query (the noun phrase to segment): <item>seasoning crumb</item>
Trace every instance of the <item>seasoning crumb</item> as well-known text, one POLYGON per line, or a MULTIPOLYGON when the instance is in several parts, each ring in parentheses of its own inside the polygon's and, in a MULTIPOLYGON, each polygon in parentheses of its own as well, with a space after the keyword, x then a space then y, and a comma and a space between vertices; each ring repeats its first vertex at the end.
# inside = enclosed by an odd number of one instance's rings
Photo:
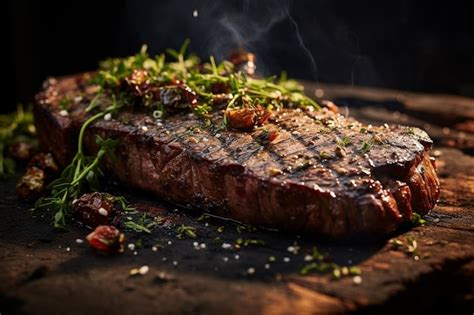
POLYGON ((157 246, 153 246, 152 248, 152 252, 153 250, 154 252, 158 251, 158 247, 157 246))
POLYGON ((304 258, 305 261, 312 261, 313 259, 314 258, 310 255, 306 255, 304 258))
POLYGON ((173 265, 176 266, 178 265, 178 262, 177 261, 173 261, 173 265))
POLYGON ((223 257, 223 261, 226 262, 228 261, 228 257, 223 257))
POLYGON ((354 276, 353 279, 353 283, 356 285, 360 285, 362 282, 362 277, 357 275, 358 276, 354 276))
POLYGON ((265 269, 269 269, 270 268, 270 264, 266 263, 264 266, 265 269))
POLYGON ((237 261, 240 257, 237 253, 234 257, 237 261))
POLYGON ((201 243, 200 246, 201 249, 205 249, 206 248, 206 244, 205 243, 201 243))
POLYGON ((78 239, 80 238, 76 239, 76 243, 79 244, 83 244, 84 242, 84 240, 82 239, 78 239))
POLYGON ((290 262, 290 258, 289 257, 285 257, 284 256, 283 261, 287 263, 290 262))
POLYGON ((60 115, 64 117, 68 116, 69 114, 67 110, 62 110, 59 112, 59 116, 60 115))
POLYGON ((148 273, 149 269, 150 268, 146 265, 144 265, 140 267, 138 272, 139 272, 140 275, 144 275, 148 273))
POLYGON ((111 113, 108 113, 104 115, 104 120, 106 121, 110 121, 112 117, 111 113))
POLYGON ((133 251, 135 248, 135 244, 134 243, 130 243, 129 245, 128 243, 128 249, 133 251))
POLYGON ((221 247, 224 249, 228 249, 232 248, 232 245, 228 243, 223 243, 221 247))
POLYGON ((415 261, 418 261, 419 260, 419 256, 417 255, 415 255, 414 258, 415 261))
POLYGON ((439 223, 440 221, 440 219, 438 218, 434 218, 434 220, 432 220, 436 223, 439 223))
POLYGON ((141 129, 146 132, 147 130, 148 132, 148 127, 146 126, 142 126, 141 129))
POLYGON ((254 274, 256 270, 254 269, 256 268, 251 267, 249 268, 248 268, 247 272, 250 276, 250 274, 254 274))
POLYGON ((168 241, 167 244, 170 245, 172 244, 172 241, 168 241))
POLYGON ((68 252, 72 249, 69 247, 67 247, 66 250, 68 252))

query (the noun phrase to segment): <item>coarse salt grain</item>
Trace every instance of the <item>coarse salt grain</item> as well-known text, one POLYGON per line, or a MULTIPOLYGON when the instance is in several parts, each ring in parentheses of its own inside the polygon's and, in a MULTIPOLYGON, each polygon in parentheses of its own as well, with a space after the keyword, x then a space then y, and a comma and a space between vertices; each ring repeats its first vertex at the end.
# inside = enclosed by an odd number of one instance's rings
POLYGON ((140 267, 138 272, 139 272, 140 275, 144 275, 148 273, 149 269, 150 268, 146 265, 144 265, 140 267))
POLYGON ((353 279, 353 283, 357 285, 360 285, 362 282, 362 277, 360 276, 354 276, 353 279))
POLYGON ((206 248, 206 244, 205 243, 201 243, 200 246, 201 249, 205 249, 206 248))
POLYGON ((98 211, 99 214, 103 216, 107 216, 108 215, 108 211, 105 209, 106 208, 100 207, 98 211))
POLYGON ((284 257, 283 260, 285 262, 290 262, 290 258, 288 257, 284 257))
POLYGON ((130 243, 129 245, 128 243, 128 249, 133 251, 135 248, 135 244, 134 243, 130 243))
POLYGON ((221 247, 224 249, 228 249, 232 248, 232 245, 228 243, 223 243, 221 247))
POLYGON ((156 252, 158 249, 158 247, 157 246, 153 246, 152 249, 152 251, 156 252))
POLYGON ((148 132, 148 127, 146 126, 142 126, 141 129, 146 132, 147 130, 148 132))
POLYGON ((251 267, 249 269, 248 267, 247 273, 250 274, 254 274, 255 272, 255 268, 251 267))
POLYGON ((85 243, 84 242, 84 240, 80 239, 76 239, 76 243, 79 244, 85 243))
POLYGON ((306 255, 304 258, 305 261, 312 261, 313 259, 314 258, 310 255, 306 255))
POLYGON ((269 269, 270 267, 270 263, 269 265, 268 263, 264 265, 265 270, 266 269, 269 269))
POLYGON ((64 117, 69 115, 68 111, 66 110, 62 110, 59 112, 59 116, 60 115, 64 117))
POLYGON ((104 115, 104 120, 108 121, 111 120, 112 116, 111 113, 108 113, 104 115))

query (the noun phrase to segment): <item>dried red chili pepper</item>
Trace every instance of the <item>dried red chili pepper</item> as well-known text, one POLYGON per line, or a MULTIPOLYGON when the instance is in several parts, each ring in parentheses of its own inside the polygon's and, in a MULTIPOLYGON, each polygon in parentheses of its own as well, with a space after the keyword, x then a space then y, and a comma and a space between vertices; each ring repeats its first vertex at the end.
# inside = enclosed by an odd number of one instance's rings
POLYGON ((120 232, 117 228, 113 226, 102 225, 97 227, 94 231, 88 234, 86 238, 90 246, 99 251, 103 253, 113 254, 114 253, 120 253, 124 251, 124 246, 125 238, 124 234, 120 232))

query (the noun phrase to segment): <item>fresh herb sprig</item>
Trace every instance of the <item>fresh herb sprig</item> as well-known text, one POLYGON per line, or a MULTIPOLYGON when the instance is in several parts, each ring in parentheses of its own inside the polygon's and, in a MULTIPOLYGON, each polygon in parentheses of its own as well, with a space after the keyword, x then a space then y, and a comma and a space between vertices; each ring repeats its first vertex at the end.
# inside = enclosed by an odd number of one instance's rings
POLYGON ((34 134, 33 116, 31 106, 25 109, 22 105, 18 105, 16 112, 9 114, 0 115, 0 179, 5 179, 15 174, 15 163, 13 159, 7 156, 6 152, 11 144, 19 140, 24 140, 33 141, 29 138, 34 134))
POLYGON ((89 125, 102 118, 107 114, 118 111, 125 104, 117 101, 113 96, 112 104, 103 111, 95 114, 86 120, 82 125, 79 134, 77 151, 71 163, 65 167, 60 177, 49 184, 47 188, 50 192, 49 196, 38 199, 35 205, 35 209, 48 209, 53 211, 53 226, 56 228, 64 228, 66 224, 66 219, 70 212, 72 206, 72 202, 76 199, 88 188, 94 190, 98 188, 99 179, 103 176, 103 172, 100 167, 100 163, 104 156, 108 154, 113 158, 113 150, 118 143, 116 140, 108 139, 103 139, 99 136, 96 137, 96 142, 99 148, 95 156, 89 156, 85 155, 83 148, 84 137, 85 131, 89 125))

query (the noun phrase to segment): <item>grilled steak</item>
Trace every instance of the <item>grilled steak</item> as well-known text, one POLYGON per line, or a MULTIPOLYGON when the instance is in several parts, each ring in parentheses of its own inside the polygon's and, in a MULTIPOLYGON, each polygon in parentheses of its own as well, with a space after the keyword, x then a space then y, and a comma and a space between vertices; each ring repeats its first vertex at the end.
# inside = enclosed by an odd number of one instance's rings
MULTIPOLYGON (((340 237, 363 235, 384 235, 393 231, 403 222, 411 220, 413 213, 426 214, 435 204, 439 195, 439 183, 429 152, 432 142, 423 130, 399 126, 368 126, 324 108, 318 111, 298 109, 283 109, 274 113, 267 123, 250 131, 226 130, 215 127, 202 128, 202 122, 191 113, 177 113, 159 122, 146 113, 124 111, 107 120, 103 119, 92 124, 86 131, 85 146, 90 151, 96 150, 95 135, 120 140, 120 147, 116 149, 117 161, 105 160, 106 168, 124 184, 148 192, 175 203, 204 210, 251 224, 281 229, 340 237)), ((38 95, 35 111, 35 118, 39 139, 44 148, 51 151, 60 163, 66 164, 75 152, 78 130, 88 115, 84 110, 96 92, 85 83, 89 74, 77 76, 48 81, 43 92, 38 95), (73 100, 67 112, 60 109, 60 101, 66 97, 73 100)), ((221 113, 215 112, 216 126, 220 126, 221 113)))

